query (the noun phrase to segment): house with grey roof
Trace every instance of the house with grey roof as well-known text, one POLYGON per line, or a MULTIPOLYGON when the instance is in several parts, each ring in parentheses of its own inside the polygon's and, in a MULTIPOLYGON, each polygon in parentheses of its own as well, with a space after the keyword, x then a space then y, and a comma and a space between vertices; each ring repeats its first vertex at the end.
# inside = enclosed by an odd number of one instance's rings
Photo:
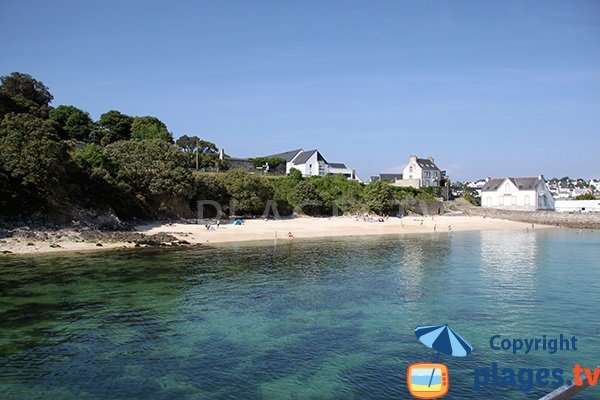
POLYGON ((290 162, 295 158, 301 153, 304 151, 301 149, 295 149, 297 150, 293 150, 281 153, 270 155, 265 157, 272 158, 279 158, 283 159, 287 162, 290 162))
POLYGON ((542 175, 536 177, 502 178, 487 178, 485 183, 481 190, 481 207, 513 210, 526 211, 551 210, 555 210, 555 202, 542 175))
POLYGON ((395 179, 394 184, 396 186, 408 186, 417 188, 434 186, 435 187, 441 186, 441 182, 445 175, 445 171, 440 170, 435 163, 433 157, 425 158, 420 158, 415 155, 411 155, 408 162, 403 171, 401 179, 395 179))
POLYGON ((307 151, 300 149, 280 153, 266 156, 270 158, 281 158, 286 160, 286 173, 290 172, 292 168, 299 170, 303 176, 323 176, 329 174, 340 174, 349 179, 362 181, 353 169, 349 168, 343 163, 329 163, 319 151, 315 149, 307 151))

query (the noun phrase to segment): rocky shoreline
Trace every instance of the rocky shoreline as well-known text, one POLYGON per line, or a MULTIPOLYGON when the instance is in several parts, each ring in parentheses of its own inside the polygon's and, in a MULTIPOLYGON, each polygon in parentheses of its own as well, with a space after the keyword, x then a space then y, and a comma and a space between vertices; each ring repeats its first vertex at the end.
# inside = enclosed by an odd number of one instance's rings
MULTIPOLYGON (((11 229, 0 229, 0 246, 8 244, 30 247, 35 250, 41 246, 47 247, 51 250, 69 250, 73 244, 78 245, 72 250, 87 250, 106 247, 113 248, 148 247, 174 247, 191 245, 188 241, 178 238, 173 235, 166 233, 145 234, 140 232, 130 231, 115 231, 83 230, 66 228, 54 229, 31 229, 26 227, 11 229)), ((1 250, 1 254, 12 254, 12 250, 1 250)))

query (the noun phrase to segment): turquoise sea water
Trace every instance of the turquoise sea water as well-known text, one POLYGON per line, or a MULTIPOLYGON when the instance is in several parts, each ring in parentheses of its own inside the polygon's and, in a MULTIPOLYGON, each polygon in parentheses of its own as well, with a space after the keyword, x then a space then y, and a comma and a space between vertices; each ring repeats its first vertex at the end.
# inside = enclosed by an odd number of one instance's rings
MULTIPOLYGON (((575 361, 586 367, 600 365, 600 236, 599 232, 541 231, 529 232, 459 232, 427 235, 285 241, 191 249, 124 251, 29 257, 5 257, 0 260, 0 398, 18 399, 408 399, 405 370, 411 363, 432 361, 432 352, 418 341, 413 332, 417 325, 448 324, 472 344, 475 351, 463 359, 441 355, 440 361, 449 367, 450 383, 449 399, 536 399, 554 388, 536 386, 526 392, 517 387, 486 387, 474 390, 475 368, 491 368, 494 361, 500 368, 564 368, 564 380, 572 378, 571 370, 575 361), (528 355, 490 349, 489 341, 494 334, 507 338, 555 338, 560 334, 577 337, 577 351, 535 351, 528 355)), ((577 399, 600 399, 600 387, 586 390, 577 399)))

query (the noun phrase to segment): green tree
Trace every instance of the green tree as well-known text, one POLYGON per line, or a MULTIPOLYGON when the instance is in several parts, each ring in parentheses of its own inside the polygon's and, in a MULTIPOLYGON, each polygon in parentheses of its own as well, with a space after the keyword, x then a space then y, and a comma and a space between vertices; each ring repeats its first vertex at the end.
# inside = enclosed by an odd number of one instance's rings
MULTIPOLYGON (((277 203, 278 211, 281 215, 292 215, 294 208, 298 206, 296 199, 296 186, 303 180, 300 173, 300 179, 290 176, 278 176, 274 177, 269 180, 273 188, 274 194, 273 193, 274 198, 277 203)), ((299 173, 301 171, 295 170, 299 173)))
POLYGON ((334 212, 334 207, 337 208, 336 214, 356 213, 365 209, 363 199, 364 185, 356 181, 348 179, 344 176, 340 174, 333 175, 329 174, 322 177, 309 177, 310 181, 314 183, 317 189, 319 196, 323 201, 323 206, 322 213, 331 214, 334 212))
POLYGON ((41 209, 58 204, 64 196, 64 183, 69 160, 64 143, 60 141, 53 123, 27 114, 7 114, 0 123, 0 179, 4 181, 1 189, 2 201, 7 208, 18 211, 41 209))
POLYGON ((104 150, 104 164, 105 168, 119 190, 135 198, 143 206, 154 212, 158 211, 159 214, 178 214, 177 208, 183 201, 186 205, 193 194, 192 178, 184 157, 180 150, 175 146, 159 139, 154 140, 120 141, 106 146, 104 150))
POLYGON ((290 177, 290 179, 300 182, 298 181, 301 181, 303 177, 301 171, 295 168, 291 168, 289 174, 288 172, 288 176, 290 177))
POLYGON ((364 195, 366 205, 369 210, 380 215, 391 212, 394 208, 395 198, 393 189, 387 182, 379 181, 374 181, 366 185, 364 195))
POLYGON ((182 135, 175 143, 187 156, 189 167, 194 169, 196 166, 196 161, 198 161, 198 168, 203 169, 208 168, 222 170, 227 170, 227 163, 219 158, 218 149, 214 143, 200 139, 196 136, 190 137, 186 135, 182 135), (198 154, 196 154, 196 147, 198 150, 198 154))
POLYGON ((429 187, 424 187, 421 189, 422 191, 427 193, 433 197, 434 198, 438 197, 442 197, 442 189, 444 188, 437 186, 427 186, 429 187))
POLYGON ((575 200, 595 200, 595 196, 591 193, 585 193, 580 195, 579 195, 575 197, 575 200))
POLYGON ((142 117, 134 117, 131 127, 131 138, 139 140, 158 139, 171 143, 173 143, 173 139, 171 134, 164 123, 156 117, 148 116, 142 117))
POLYGON ((319 196, 316 189, 315 185, 310 181, 304 180, 299 182, 296 188, 295 201, 297 205, 301 207, 302 210, 305 214, 314 216, 320 214, 322 209, 322 200, 319 196))
POLYGON ((258 158, 254 158, 250 159, 250 160, 255 168, 263 168, 264 164, 268 164, 270 169, 276 168, 278 166, 286 163, 286 160, 282 158, 278 157, 256 157, 258 158))
POLYGON ((224 185, 231 198, 234 202, 236 214, 249 214, 260 215, 264 211, 267 201, 273 198, 273 190, 271 185, 265 180, 260 177, 240 169, 234 169, 224 174, 224 185))
POLYGON ((81 110, 73 106, 61 105, 51 110, 49 114, 49 118, 57 123, 59 127, 59 133, 63 139, 74 139, 80 141, 88 141, 94 128, 94 124, 88 113, 81 110))
POLYGON ((30 75, 18 72, 14 72, 9 75, 0 77, 0 119, 5 115, 11 112, 18 113, 29 113, 43 118, 47 117, 49 109, 49 105, 53 98, 47 87, 41 82, 35 79, 30 75))
POLYGON ((183 135, 176 140, 175 144, 181 148, 185 152, 195 152, 196 148, 198 148, 199 153, 218 153, 218 149, 214 143, 207 141, 203 140, 196 136, 191 136, 183 135))
POLYGON ((97 135, 98 137, 96 141, 100 142, 105 145, 122 140, 129 140, 131 136, 132 123, 134 118, 115 110, 111 110, 101 115, 99 120, 96 124, 98 132, 97 135))
MULTIPOLYGON (((198 211, 198 202, 208 200, 217 202, 221 206, 223 210, 227 209, 230 200, 230 196, 224 184, 224 176, 221 174, 209 174, 201 172, 193 172, 194 184, 194 194, 191 205, 194 210, 198 211)), ((215 216, 217 211, 214 207, 205 205, 203 212, 203 215, 208 216, 215 216)))
POLYGON ((90 143, 85 146, 72 152, 72 157, 76 164, 81 170, 89 172, 94 168, 98 168, 103 166, 103 150, 98 144, 90 143))

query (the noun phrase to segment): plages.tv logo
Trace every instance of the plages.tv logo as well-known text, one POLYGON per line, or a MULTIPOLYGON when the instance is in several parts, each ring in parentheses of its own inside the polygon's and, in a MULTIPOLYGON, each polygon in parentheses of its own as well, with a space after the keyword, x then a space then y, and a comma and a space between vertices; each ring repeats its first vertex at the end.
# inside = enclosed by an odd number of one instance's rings
POLYGON ((471 353, 473 349, 472 345, 454 331, 447 325, 434 325, 420 326, 415 329, 415 333, 419 341, 433 350, 432 356, 433 360, 429 363, 423 362, 409 365, 407 371, 407 384, 409 392, 414 398, 421 399, 434 399, 443 397, 448 393, 449 387, 449 374, 447 366, 438 362, 441 353, 456 357, 464 357, 471 353))

